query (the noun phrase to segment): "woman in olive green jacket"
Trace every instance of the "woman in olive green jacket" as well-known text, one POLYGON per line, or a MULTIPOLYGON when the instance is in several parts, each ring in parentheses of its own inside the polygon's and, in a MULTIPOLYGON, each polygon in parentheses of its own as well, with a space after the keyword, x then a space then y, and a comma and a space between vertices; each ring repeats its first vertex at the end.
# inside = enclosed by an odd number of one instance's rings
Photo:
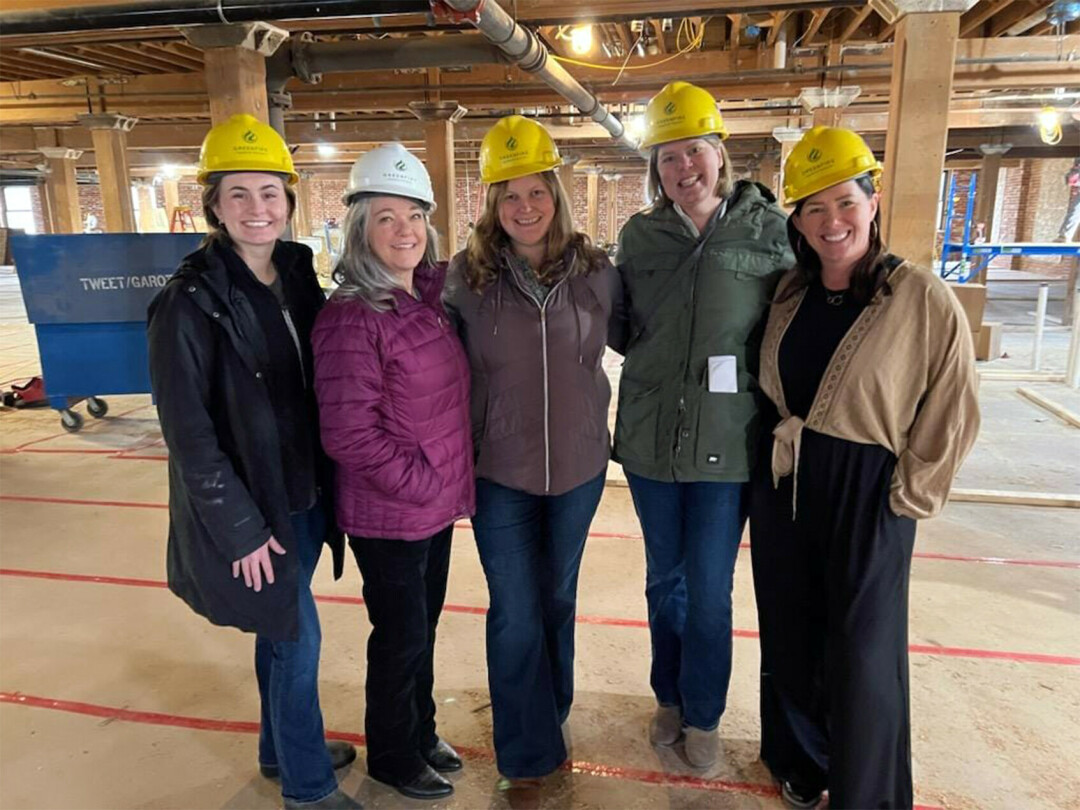
POLYGON ((653 207, 632 217, 620 235, 618 261, 631 317, 630 340, 620 384, 614 456, 624 467, 645 538, 647 561, 646 593, 653 653, 651 683, 659 705, 649 729, 653 745, 672 745, 685 736, 685 758, 696 767, 709 767, 716 759, 719 720, 724 710, 731 667, 731 594, 734 565, 744 521, 742 498, 756 433, 758 354, 765 312, 780 274, 794 263, 786 238, 785 215, 768 189, 748 182, 733 183, 730 162, 722 141, 727 134, 713 99, 706 91, 681 81, 670 84, 648 103, 644 147, 650 148, 649 183, 653 207))

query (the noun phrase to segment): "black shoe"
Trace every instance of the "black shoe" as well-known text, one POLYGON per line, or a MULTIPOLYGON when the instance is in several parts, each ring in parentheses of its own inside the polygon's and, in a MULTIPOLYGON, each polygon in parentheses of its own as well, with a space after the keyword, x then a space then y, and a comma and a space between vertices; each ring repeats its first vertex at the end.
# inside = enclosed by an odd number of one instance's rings
POLYGON ((784 780, 781 785, 781 799, 787 807, 799 810, 809 810, 816 807, 822 799, 823 791, 810 788, 784 780))
MULTIPOLYGON (((332 767, 336 770, 345 767, 356 759, 356 750, 351 744, 343 741, 327 741, 326 746, 332 767)), ((278 765, 266 765, 260 763, 259 768, 262 775, 270 779, 276 779, 280 777, 280 769, 278 765)))
POLYGON ((444 798, 453 794, 454 790, 453 784, 441 776, 429 766, 425 765, 424 769, 416 776, 410 780, 404 781, 388 778, 384 778, 369 771, 369 775, 374 779, 390 786, 406 797, 423 800, 430 800, 444 798))
POLYGON ((434 747, 422 755, 424 759, 432 769, 439 773, 452 773, 462 770, 463 762, 460 756, 451 745, 440 738, 434 747))
POLYGON ((313 802, 300 802, 287 798, 283 798, 284 810, 363 810, 363 805, 359 802, 338 789, 323 799, 313 802))

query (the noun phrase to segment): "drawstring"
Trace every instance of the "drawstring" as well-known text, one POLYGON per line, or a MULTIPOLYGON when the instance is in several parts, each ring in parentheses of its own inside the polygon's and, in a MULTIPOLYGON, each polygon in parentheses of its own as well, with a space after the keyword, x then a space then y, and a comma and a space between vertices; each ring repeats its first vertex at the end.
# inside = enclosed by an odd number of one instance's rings
POLYGON ((494 317, 493 336, 498 336, 498 323, 502 305, 502 301, 503 273, 501 272, 497 275, 496 284, 496 300, 494 317))
POLYGON ((778 488, 780 478, 789 475, 793 475, 792 520, 795 521, 797 506, 797 488, 799 461, 802 434, 805 423, 800 417, 790 416, 781 421, 773 430, 774 442, 772 450, 772 473, 774 489, 778 488))
POLYGON ((583 360, 583 347, 582 330, 579 311, 576 294, 572 280, 568 279, 567 283, 570 293, 571 302, 576 330, 577 339, 578 359, 579 365, 584 365, 583 360))

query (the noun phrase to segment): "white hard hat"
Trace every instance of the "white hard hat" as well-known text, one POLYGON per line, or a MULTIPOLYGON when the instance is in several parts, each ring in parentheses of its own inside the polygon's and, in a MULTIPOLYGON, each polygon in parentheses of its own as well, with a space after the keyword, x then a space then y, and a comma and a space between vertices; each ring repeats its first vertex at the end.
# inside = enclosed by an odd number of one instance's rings
POLYGON ((352 166, 347 187, 342 200, 347 206, 353 196, 359 194, 387 194, 415 199, 434 209, 435 201, 430 177, 422 162, 412 154, 400 143, 395 142, 382 145, 360 156, 352 166))

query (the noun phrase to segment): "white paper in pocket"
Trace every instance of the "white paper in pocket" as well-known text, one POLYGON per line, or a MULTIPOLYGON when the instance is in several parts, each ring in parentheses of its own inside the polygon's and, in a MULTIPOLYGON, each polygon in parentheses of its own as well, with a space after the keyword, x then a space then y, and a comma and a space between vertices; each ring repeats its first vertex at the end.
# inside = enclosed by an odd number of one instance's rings
POLYGON ((714 393, 738 393, 737 376, 737 361, 734 355, 723 355, 721 356, 709 356, 708 361, 708 391, 714 393))

